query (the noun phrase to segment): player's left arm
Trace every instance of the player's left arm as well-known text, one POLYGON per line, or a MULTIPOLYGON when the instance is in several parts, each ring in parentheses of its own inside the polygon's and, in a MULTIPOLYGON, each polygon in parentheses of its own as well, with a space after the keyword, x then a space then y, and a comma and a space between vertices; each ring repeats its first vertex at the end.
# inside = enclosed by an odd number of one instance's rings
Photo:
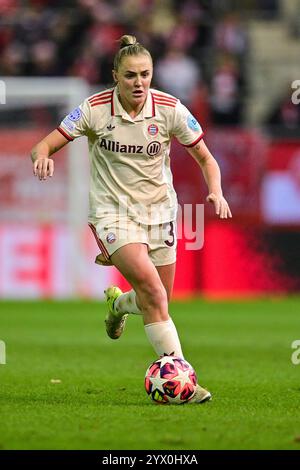
POLYGON ((223 195, 221 184, 221 174, 219 166, 217 162, 202 139, 195 146, 187 149, 188 151, 199 165, 201 169, 208 188, 209 193, 206 199, 209 202, 214 204, 215 212, 220 218, 231 218, 232 216, 231 211, 227 202, 223 195))

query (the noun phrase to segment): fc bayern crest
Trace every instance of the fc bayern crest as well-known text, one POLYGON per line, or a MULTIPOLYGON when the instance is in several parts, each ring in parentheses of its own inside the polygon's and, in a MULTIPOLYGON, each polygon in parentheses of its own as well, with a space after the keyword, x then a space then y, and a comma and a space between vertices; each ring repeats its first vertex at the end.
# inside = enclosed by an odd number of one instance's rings
POLYGON ((150 124, 148 127, 148 133, 152 136, 156 136, 158 133, 158 126, 155 124, 150 124))
POLYGON ((109 232, 106 237, 107 242, 110 244, 114 243, 115 242, 117 238, 115 234, 113 232, 109 232))

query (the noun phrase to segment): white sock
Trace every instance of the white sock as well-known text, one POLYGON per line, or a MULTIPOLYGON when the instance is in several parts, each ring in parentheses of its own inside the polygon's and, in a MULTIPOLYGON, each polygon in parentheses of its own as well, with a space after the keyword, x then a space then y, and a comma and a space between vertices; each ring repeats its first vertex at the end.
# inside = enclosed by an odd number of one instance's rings
POLYGON ((166 321, 153 323, 145 325, 145 331, 149 341, 153 347, 157 355, 160 356, 165 354, 169 355, 173 353, 176 356, 183 358, 183 355, 180 342, 176 328, 171 318, 166 321))
POLYGON ((134 290, 131 290, 121 295, 115 300, 114 305, 114 310, 119 314, 126 314, 124 313, 137 314, 142 315, 142 312, 138 307, 136 303, 136 294, 134 290))

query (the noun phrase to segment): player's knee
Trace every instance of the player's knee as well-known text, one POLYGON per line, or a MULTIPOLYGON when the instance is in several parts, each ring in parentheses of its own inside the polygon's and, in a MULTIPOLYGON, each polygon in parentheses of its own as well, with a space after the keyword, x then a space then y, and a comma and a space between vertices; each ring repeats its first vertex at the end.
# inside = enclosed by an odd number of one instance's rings
POLYGON ((152 298, 153 306, 161 309, 162 307, 164 310, 168 303, 167 295, 163 285, 159 285, 152 288, 152 290, 150 293, 150 297, 152 298))
POLYGON ((143 283, 140 286, 140 295, 148 307, 156 309, 164 309, 168 302, 167 295, 166 291, 164 287, 161 283, 155 282, 152 283, 148 281, 143 283))

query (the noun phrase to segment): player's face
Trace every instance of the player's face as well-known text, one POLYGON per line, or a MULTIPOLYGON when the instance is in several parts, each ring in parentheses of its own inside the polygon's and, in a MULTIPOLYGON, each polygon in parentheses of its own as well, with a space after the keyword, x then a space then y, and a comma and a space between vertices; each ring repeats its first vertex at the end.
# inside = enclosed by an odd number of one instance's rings
POLYGON ((121 100, 123 107, 128 111, 137 109, 141 109, 146 100, 148 91, 150 86, 153 73, 153 67, 151 59, 148 55, 140 54, 142 55, 130 56, 125 57, 122 61, 117 72, 113 71, 114 78, 117 82, 121 100))

